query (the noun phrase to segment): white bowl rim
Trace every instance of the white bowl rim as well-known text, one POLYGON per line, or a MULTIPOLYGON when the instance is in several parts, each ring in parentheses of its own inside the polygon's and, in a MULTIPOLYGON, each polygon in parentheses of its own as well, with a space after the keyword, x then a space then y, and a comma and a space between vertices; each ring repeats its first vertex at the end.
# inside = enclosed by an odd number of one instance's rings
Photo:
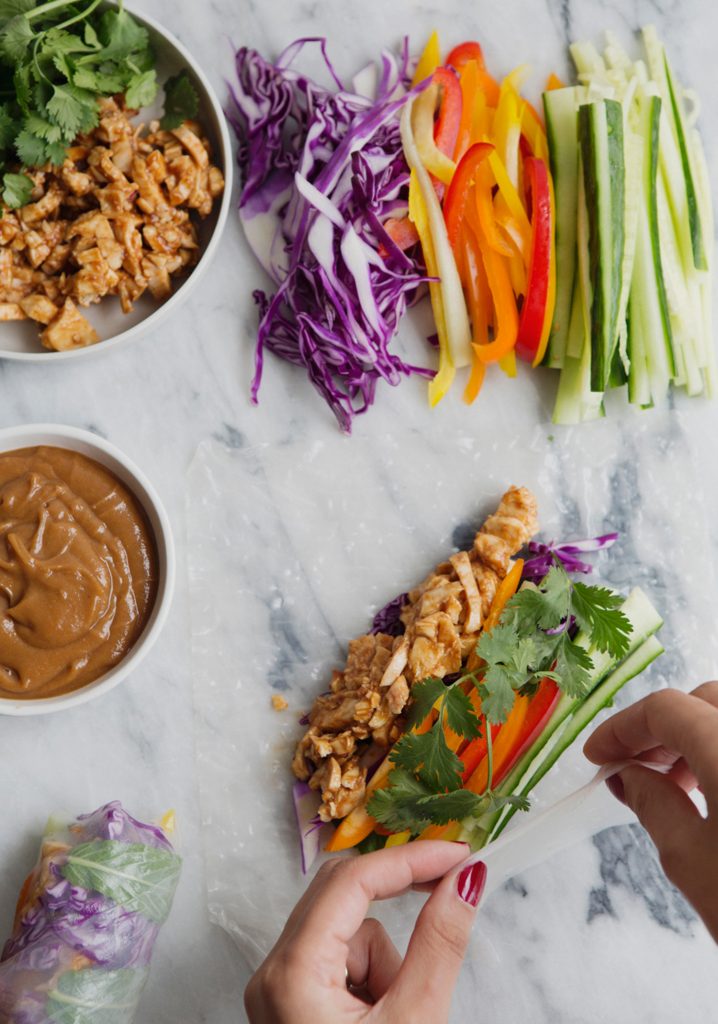
POLYGON ((118 664, 100 677, 77 690, 54 697, 16 700, 0 696, 0 715, 24 717, 61 711, 83 704, 112 690, 132 672, 148 654, 165 624, 171 606, 175 583, 176 563, 174 540, 168 515, 153 485, 141 469, 113 443, 88 430, 57 423, 34 423, 0 429, 0 455, 17 448, 40 446, 69 447, 62 442, 79 443, 98 452, 97 461, 106 466, 101 457, 105 455, 118 462, 132 482, 129 486, 148 517, 155 516, 160 531, 151 522, 161 566, 164 561, 164 572, 160 574, 158 590, 149 621, 133 646, 118 664), (38 440, 43 435, 46 439, 38 440))
POLYGON ((101 355, 114 348, 121 343, 135 341, 145 333, 156 328, 180 305, 189 297, 211 262, 224 232, 231 204, 234 167, 234 157, 225 113, 213 88, 201 67, 180 40, 152 17, 139 10, 132 4, 125 4, 125 9, 175 48, 204 89, 207 99, 215 114, 224 166, 223 171, 225 185, 215 227, 199 260, 188 276, 166 301, 135 325, 98 343, 81 348, 59 352, 45 351, 0 350, 0 360, 31 362, 55 363, 101 355))

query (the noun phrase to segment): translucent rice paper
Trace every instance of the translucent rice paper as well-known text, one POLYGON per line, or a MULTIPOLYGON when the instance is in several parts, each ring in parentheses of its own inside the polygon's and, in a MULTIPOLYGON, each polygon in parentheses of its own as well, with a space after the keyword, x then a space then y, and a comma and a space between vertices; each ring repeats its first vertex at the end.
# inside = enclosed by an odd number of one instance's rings
MULTIPOLYGON (((304 888, 291 796, 293 746, 302 731, 298 720, 343 660, 348 639, 367 630, 375 610, 416 582, 457 546, 469 546, 474 531, 510 484, 526 484, 538 495, 542 539, 569 539, 621 531, 617 545, 593 558, 599 576, 624 592, 639 584, 667 619, 660 637, 668 652, 617 696, 621 706, 664 684, 688 688, 715 674, 714 615, 716 604, 701 486, 691 453, 686 419, 674 412, 653 412, 597 422, 553 434, 545 427, 535 428, 536 413, 498 400, 492 401, 494 440, 468 434, 469 415, 458 406, 450 424, 422 408, 420 430, 397 417, 378 439, 329 434, 314 442, 288 440, 228 448, 212 440, 201 445, 188 475, 188 527, 198 759, 206 853, 209 907, 212 919, 232 934, 252 967, 267 953, 304 888), (277 713, 270 701, 275 692, 287 699, 288 709, 277 713), (429 433, 439 423, 440 439, 429 433)), ((540 810, 588 781, 596 770, 582 758, 580 741, 561 760, 535 792, 532 808, 540 810)), ((628 812, 598 786, 579 825, 565 833, 569 843, 628 819, 628 812)), ((420 898, 411 896, 381 907, 379 915, 399 945, 407 939, 420 898)))

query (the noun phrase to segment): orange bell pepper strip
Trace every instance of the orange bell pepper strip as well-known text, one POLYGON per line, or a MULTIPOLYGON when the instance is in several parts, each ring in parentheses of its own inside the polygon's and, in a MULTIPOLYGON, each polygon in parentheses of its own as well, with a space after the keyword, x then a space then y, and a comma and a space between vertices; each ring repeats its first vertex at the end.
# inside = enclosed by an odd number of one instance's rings
POLYGON ((412 81, 412 87, 417 86, 431 76, 441 62, 440 44, 438 34, 435 29, 430 36, 419 60, 416 67, 412 81))
POLYGON ((493 193, 493 186, 494 182, 489 166, 481 168, 478 172, 476 186, 474 193, 477 213, 482 232, 489 246, 503 256, 510 257, 513 253, 511 246, 505 239, 496 222, 494 214, 493 193))
POLYGON ((548 169, 544 161, 531 156, 526 162, 532 197, 532 245, 528 284, 519 322, 516 351, 520 358, 532 363, 537 358, 542 342, 549 301, 553 228, 553 221, 548 169))
POLYGON ((473 233, 462 229, 459 243, 456 250, 460 273, 467 297, 472 329, 472 338, 473 356, 471 372, 462 399, 468 404, 472 404, 478 395, 485 377, 486 365, 480 359, 476 350, 476 345, 489 344, 489 320, 491 296, 481 254, 473 233))
POLYGON ((524 564, 524 560, 519 558, 515 560, 509 571, 499 584, 483 627, 484 632, 490 631, 497 624, 504 609, 509 600, 517 591, 521 581, 524 564))
POLYGON ((515 240, 526 266, 529 264, 531 243, 531 226, 527 212, 519 193, 509 177, 505 167, 496 149, 488 158, 489 165, 496 181, 499 191, 494 200, 495 211, 498 219, 503 221, 510 216, 513 222, 512 238, 515 231, 515 240))
POLYGON ((464 788, 477 794, 483 794, 486 790, 490 781, 492 786, 499 782, 522 733, 531 700, 529 697, 517 694, 512 708, 497 735, 496 742, 493 746, 493 778, 489 781, 489 756, 484 757, 478 766, 464 784, 464 788))
MULTIPOLYGON (((490 143, 475 143, 464 155, 457 167, 447 191, 443 206, 444 217, 450 244, 455 249, 459 239, 459 231, 466 212, 467 205, 474 190, 473 186, 482 171, 480 166, 494 149, 490 143)), ((491 198, 489 192, 489 203, 491 198)))
POLYGON ((555 73, 551 73, 548 78, 546 84, 546 91, 552 91, 558 89, 564 88, 565 84, 555 73))
POLYGON ((536 110, 531 104, 524 100, 521 118, 521 128, 523 136, 527 141, 533 155, 547 162, 549 157, 548 144, 543 124, 536 110))
POLYGON ((462 113, 453 158, 455 162, 459 162, 473 141, 478 141, 473 138, 474 125, 477 118, 476 109, 479 102, 483 101, 483 96, 479 89, 479 70, 476 61, 469 61, 461 70, 459 79, 462 95, 462 113))
POLYGON ((476 215, 472 224, 472 217, 469 213, 469 221, 478 241, 493 301, 496 321, 496 335, 493 341, 477 347, 477 355, 485 363, 498 362, 515 347, 519 321, 519 315, 507 266, 503 257, 490 247, 476 215))

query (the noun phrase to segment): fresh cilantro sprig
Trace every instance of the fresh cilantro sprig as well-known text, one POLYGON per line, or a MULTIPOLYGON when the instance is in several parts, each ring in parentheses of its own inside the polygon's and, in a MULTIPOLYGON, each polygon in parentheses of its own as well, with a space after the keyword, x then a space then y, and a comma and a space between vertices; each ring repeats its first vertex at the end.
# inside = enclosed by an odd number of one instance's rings
POLYGON ((551 677, 568 696, 579 697, 588 692, 593 662, 590 650, 607 652, 620 659, 627 653, 632 625, 620 608, 622 598, 605 588, 573 582, 558 562, 538 585, 525 585, 507 604, 496 627, 481 636, 476 648, 482 665, 448 686, 440 679, 431 678, 414 685, 407 731, 392 748, 390 758, 394 766, 386 787, 375 791, 368 804, 368 812, 391 831, 422 832, 426 827, 494 812, 509 804, 526 810, 526 798, 494 793, 491 725, 505 721, 518 692, 531 692, 542 678, 551 677), (447 728, 469 741, 479 738, 485 728, 487 747, 488 781, 485 793, 477 794, 462 788, 464 764, 447 742, 447 728), (480 718, 462 685, 468 681, 477 689, 482 701, 480 718), (437 707, 438 715, 430 730, 422 732, 412 731, 437 707), (578 643, 571 634, 574 621, 587 637, 587 644, 578 643))
MULTIPOLYGON (((117 9, 99 10, 100 0, 0 0, 0 97, 6 97, 0 104, 0 168, 3 204, 15 208, 28 202, 33 185, 29 177, 15 173, 21 167, 36 167, 48 162, 59 165, 78 133, 90 131, 98 122, 97 98, 124 93, 128 107, 143 107, 153 103, 158 89, 154 56, 147 31, 125 10, 120 0, 117 9)), ((177 127, 184 119, 197 115, 198 96, 185 71, 167 83, 165 127, 177 127)))
POLYGON ((620 608, 622 598, 608 589, 572 581, 563 567, 557 562, 538 586, 527 584, 508 601, 498 625, 480 637, 476 650, 486 666, 478 688, 482 701, 482 710, 491 723, 503 722, 514 703, 516 691, 525 690, 547 675, 555 679, 560 689, 569 696, 580 697, 588 691, 593 661, 588 648, 610 653, 620 660, 627 653, 631 628, 630 622, 620 608), (573 620, 587 636, 589 643, 585 647, 570 635, 573 620))

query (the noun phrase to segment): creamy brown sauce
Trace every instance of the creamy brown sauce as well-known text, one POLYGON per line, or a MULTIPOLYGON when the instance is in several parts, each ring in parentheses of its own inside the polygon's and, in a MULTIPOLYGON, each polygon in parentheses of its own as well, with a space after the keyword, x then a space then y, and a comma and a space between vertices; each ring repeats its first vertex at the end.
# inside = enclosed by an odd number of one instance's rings
POLYGON ((146 515, 136 498, 111 472, 97 462, 72 450, 40 446, 0 454, 0 698, 41 698, 70 692, 96 679, 122 660, 137 640, 151 613, 157 591, 158 565, 156 546, 146 515))

